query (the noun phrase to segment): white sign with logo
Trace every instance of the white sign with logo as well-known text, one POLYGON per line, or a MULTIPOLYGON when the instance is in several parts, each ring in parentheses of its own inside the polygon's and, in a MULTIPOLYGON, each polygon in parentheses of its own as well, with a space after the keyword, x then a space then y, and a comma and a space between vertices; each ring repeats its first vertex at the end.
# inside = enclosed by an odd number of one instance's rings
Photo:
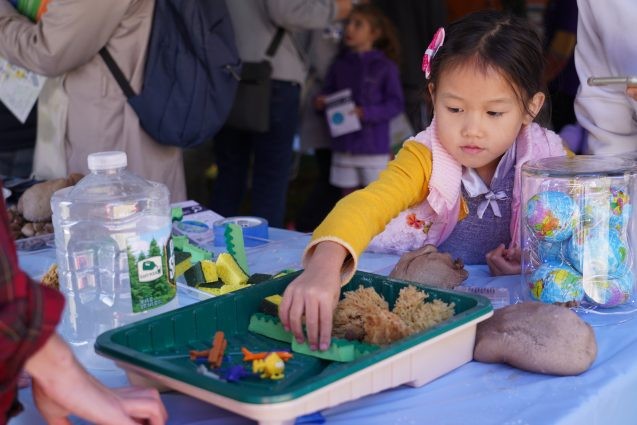
POLYGON ((162 256, 156 256, 154 257, 147 258, 137 264, 138 272, 138 277, 140 282, 148 282, 157 279, 162 276, 162 256))
POLYGON ((345 89, 326 96, 325 100, 326 106, 326 117, 332 137, 336 137, 361 130, 361 124, 355 110, 356 106, 352 99, 352 94, 350 89, 345 89))
POLYGON ((131 292, 132 309, 135 313, 144 311, 164 305, 171 301, 176 296, 176 291, 174 267, 174 249, 171 234, 172 223, 168 223, 165 227, 149 233, 138 234, 127 238, 127 259, 131 292))

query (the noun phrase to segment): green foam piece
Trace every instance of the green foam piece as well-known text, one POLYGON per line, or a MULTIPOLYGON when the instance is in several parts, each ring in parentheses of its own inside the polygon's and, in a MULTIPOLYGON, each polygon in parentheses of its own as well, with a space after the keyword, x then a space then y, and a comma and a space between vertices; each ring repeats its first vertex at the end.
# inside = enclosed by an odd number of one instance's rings
POLYGON ((290 343, 293 341, 293 336, 291 332, 286 331, 278 318, 267 314, 257 312, 251 316, 248 328, 249 331, 283 342, 290 343))
POLYGON ((248 330, 254 333, 270 338, 291 344, 292 351, 297 353, 332 361, 345 362, 350 362, 358 358, 378 349, 378 346, 339 338, 333 338, 329 349, 325 351, 316 350, 316 351, 311 350, 307 342, 302 343, 298 343, 291 332, 286 331, 278 318, 264 313, 257 312, 252 315, 249 323, 248 330))
POLYGON ((184 246, 185 246, 190 243, 189 242, 188 238, 185 236, 178 236, 174 235, 172 236, 173 244, 175 249, 178 250, 184 251, 184 246))
POLYGON ((353 342, 343 339, 333 338, 329 349, 324 351, 318 350, 311 350, 307 342, 299 343, 294 338, 291 343, 293 352, 332 361, 345 362, 350 362, 356 359, 356 354, 355 345, 353 342))
POLYGON ((200 248, 189 243, 184 247, 184 251, 191 253, 192 257, 191 261, 194 263, 199 262, 203 260, 212 260, 212 253, 204 249, 200 248))
POLYGON ((174 247, 176 251, 186 252, 191 254, 191 261, 193 264, 198 262, 202 260, 211 260, 213 256, 211 252, 193 245, 186 236, 173 236, 172 238, 174 247))
POLYGON ((330 347, 327 351, 311 350, 307 342, 299 343, 294 339, 292 341, 292 351, 297 353, 319 358, 340 362, 351 362, 378 349, 378 346, 364 343, 357 341, 351 341, 339 338, 332 338, 330 347))
POLYGON ((172 207, 171 210, 172 221, 181 221, 183 218, 183 209, 180 207, 172 207))
POLYGON ((237 223, 228 223, 225 228, 224 233, 226 248, 228 252, 246 275, 250 276, 248 267, 242 228, 237 223))

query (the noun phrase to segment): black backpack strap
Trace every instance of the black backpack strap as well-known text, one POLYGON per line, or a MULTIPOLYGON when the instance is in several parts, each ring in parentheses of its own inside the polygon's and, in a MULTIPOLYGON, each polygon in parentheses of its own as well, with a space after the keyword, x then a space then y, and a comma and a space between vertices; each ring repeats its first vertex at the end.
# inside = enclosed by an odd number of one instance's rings
POLYGON ((127 99, 129 99, 136 96, 136 94, 130 85, 130 84, 117 64, 114 59, 104 46, 99 52, 100 55, 111 73, 120 87, 127 99))
POLYGON ((266 56, 272 58, 276 53, 278 49, 285 34, 285 29, 281 27, 277 27, 277 30, 272 39, 266 51, 266 56))

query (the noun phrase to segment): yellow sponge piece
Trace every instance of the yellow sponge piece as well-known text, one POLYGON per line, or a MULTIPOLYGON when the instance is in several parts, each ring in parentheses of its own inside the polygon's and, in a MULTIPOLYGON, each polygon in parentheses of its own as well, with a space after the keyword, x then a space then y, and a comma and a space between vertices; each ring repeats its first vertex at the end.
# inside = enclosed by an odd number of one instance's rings
POLYGON ((201 260, 201 266, 205 281, 206 282, 214 282, 218 280, 217 266, 214 261, 208 260, 201 260))
POLYGON ((221 253, 218 257, 216 261, 217 272, 222 281, 227 285, 243 285, 248 282, 248 277, 241 269, 230 254, 226 253, 221 253))

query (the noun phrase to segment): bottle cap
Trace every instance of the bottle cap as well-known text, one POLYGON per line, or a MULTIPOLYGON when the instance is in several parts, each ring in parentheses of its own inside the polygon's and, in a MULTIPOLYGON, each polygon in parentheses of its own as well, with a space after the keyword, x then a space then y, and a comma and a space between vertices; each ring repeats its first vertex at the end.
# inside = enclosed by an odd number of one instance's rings
POLYGON ((127 156, 125 152, 117 151, 108 151, 104 152, 93 153, 88 155, 88 167, 90 171, 97 171, 113 169, 127 167, 127 156))

